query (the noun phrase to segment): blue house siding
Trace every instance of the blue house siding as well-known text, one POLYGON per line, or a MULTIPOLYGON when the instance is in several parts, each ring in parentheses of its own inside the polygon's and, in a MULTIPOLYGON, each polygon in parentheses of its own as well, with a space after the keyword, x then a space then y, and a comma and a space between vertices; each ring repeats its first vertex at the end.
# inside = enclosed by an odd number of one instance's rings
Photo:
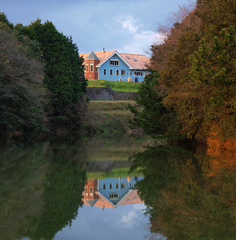
POLYGON ((122 79, 122 81, 127 81, 127 78, 132 78, 133 83, 134 82, 136 77, 138 82, 144 81, 144 77, 147 72, 146 70, 138 70, 130 69, 126 63, 116 54, 112 56, 105 62, 99 67, 99 74, 98 78, 100 79, 114 81, 119 81, 119 79, 122 79), (112 65, 110 64, 110 60, 117 60, 119 61, 119 65, 112 65), (135 76, 135 72, 140 72, 142 76, 135 76), (104 75, 104 71, 105 69, 105 73, 104 75))
POLYGON ((102 195, 115 205, 116 204, 120 201, 120 200, 129 190, 130 189, 134 189, 135 187, 136 182, 137 182, 144 178, 142 177, 132 177, 128 182, 126 177, 122 178, 117 178, 99 179, 98 190, 102 195), (113 198, 110 197, 113 196, 113 198), (105 190, 104 188, 105 185, 105 190))

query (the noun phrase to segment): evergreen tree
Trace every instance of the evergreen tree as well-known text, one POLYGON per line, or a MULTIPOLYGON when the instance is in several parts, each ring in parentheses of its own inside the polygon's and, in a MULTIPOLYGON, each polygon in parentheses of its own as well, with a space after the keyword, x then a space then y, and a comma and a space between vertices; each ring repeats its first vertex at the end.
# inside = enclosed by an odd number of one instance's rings
POLYGON ((72 43, 72 39, 66 37, 61 33, 59 33, 55 27, 52 22, 47 21, 42 25, 41 20, 37 19, 28 26, 24 27, 21 25, 16 25, 16 29, 17 29, 23 34, 29 37, 30 39, 39 41, 42 53, 42 59, 45 63, 45 77, 44 81, 47 88, 51 91, 52 95, 53 105, 56 110, 56 112, 60 112, 60 110, 69 105, 76 102, 81 99, 82 95, 86 93, 86 80, 84 76, 82 62, 82 58, 79 58, 78 53, 78 49, 75 44, 72 43))
POLYGON ((162 86, 160 86, 158 81, 160 76, 158 72, 153 72, 150 74, 145 76, 144 82, 140 86, 138 93, 139 97, 136 101, 138 105, 142 107, 142 110, 139 110, 134 107, 130 105, 129 106, 130 111, 134 114, 134 118, 131 121, 132 124, 139 127, 143 129, 145 133, 155 138, 165 137, 165 138, 169 137, 173 140, 180 137, 176 130, 177 126, 177 117, 173 109, 163 106, 162 100, 167 96, 167 89, 162 86))

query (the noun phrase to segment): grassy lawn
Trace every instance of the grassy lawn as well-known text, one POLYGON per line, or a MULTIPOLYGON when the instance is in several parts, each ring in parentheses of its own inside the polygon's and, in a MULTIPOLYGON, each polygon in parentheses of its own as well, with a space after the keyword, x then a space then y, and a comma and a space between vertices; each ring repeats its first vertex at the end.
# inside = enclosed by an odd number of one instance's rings
POLYGON ((114 91, 134 92, 137 92, 139 88, 140 84, 141 83, 127 82, 112 81, 100 80, 88 80, 88 87, 109 87, 114 91))

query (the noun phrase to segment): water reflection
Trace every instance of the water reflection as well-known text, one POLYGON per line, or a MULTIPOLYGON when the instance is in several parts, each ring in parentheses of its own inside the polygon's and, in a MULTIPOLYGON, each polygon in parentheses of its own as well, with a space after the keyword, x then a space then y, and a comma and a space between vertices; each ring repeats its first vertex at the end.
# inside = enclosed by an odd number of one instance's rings
POLYGON ((148 221, 141 210, 146 207, 137 195, 136 183, 144 178, 136 172, 128 175, 131 163, 127 161, 129 155, 126 147, 122 153, 122 147, 114 156, 114 161, 108 160, 108 149, 106 148, 106 159, 99 153, 99 161, 89 147, 80 143, 71 145, 65 144, 57 144, 43 143, 28 148, 16 146, 0 150, 0 240, 14 240, 18 239, 31 240, 42 239, 46 240, 75 239, 117 239, 136 238, 141 240, 150 230, 145 227, 148 221), (91 156, 93 161, 89 161, 91 156))
POLYGON ((0 173, 0 239, 20 239, 25 236, 31 239, 53 239, 56 233, 64 227, 71 224, 73 219, 77 216, 79 208, 83 206, 82 195, 86 179, 85 160, 78 155, 80 148, 65 146, 53 146, 46 144, 27 149, 16 147, 1 152, 0 173))
POLYGON ((163 146, 152 147, 143 152, 138 154, 133 157, 135 163, 132 169, 141 168, 145 178, 137 183, 139 193, 142 200, 144 200, 147 207, 146 211, 150 220, 150 228, 153 233, 160 233, 168 239, 178 240, 201 239, 236 239, 236 163, 235 152, 223 150, 208 150, 207 154, 191 152, 179 147, 163 146))
POLYGON ((135 189, 136 183, 144 177, 132 177, 126 176, 128 177, 109 178, 103 179, 88 179, 85 186, 85 190, 83 193, 84 198, 83 199, 84 204, 87 205, 98 207, 101 207, 104 211, 104 208, 115 208, 119 206, 119 205, 123 205, 143 203, 143 202, 140 198, 137 193, 137 189, 135 189))

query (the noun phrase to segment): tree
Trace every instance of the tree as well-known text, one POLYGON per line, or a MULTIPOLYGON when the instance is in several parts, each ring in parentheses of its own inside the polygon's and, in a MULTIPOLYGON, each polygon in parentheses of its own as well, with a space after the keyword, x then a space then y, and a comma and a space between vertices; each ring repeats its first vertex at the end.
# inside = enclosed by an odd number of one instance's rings
POLYGON ((42 59, 45 64, 45 77, 44 82, 47 88, 51 91, 52 95, 52 99, 53 105, 56 111, 54 112, 57 114, 65 107, 80 100, 86 92, 86 88, 87 84, 84 74, 82 65, 83 59, 78 57, 78 49, 76 45, 72 43, 72 38, 66 38, 63 34, 58 32, 52 22, 47 21, 42 25, 41 20, 37 19, 28 26, 23 26, 19 24, 14 27, 17 29, 24 35, 28 36, 31 40, 37 40, 40 44, 41 49, 42 53, 42 59))
MULTIPOLYGON (((36 42, 32 42, 30 43, 25 39, 15 30, 8 27, 9 23, 4 23, 0 21, 0 113, 1 111, 0 120, 0 130, 3 136, 8 136, 15 131, 19 131, 30 134, 36 133, 41 131, 44 129, 43 120, 44 115, 43 108, 45 97, 47 93, 43 86, 43 64, 38 59, 38 53, 32 48, 39 49, 36 42)), ((1 19, 6 19, 6 17, 1 13, 1 19)))
POLYGON ((214 126, 217 127, 217 131, 221 136, 226 138, 235 137, 236 109, 236 85, 235 76, 236 72, 235 68, 236 58, 236 47, 235 40, 236 36, 235 29, 231 26, 230 28, 222 30, 219 37, 214 37, 213 40, 209 44, 203 38, 197 51, 190 55, 190 59, 192 66, 189 74, 193 82, 200 83, 202 91, 198 95, 201 102, 202 110, 203 110, 202 115, 203 120, 202 123, 206 129, 214 130, 214 126))
POLYGON ((131 121, 132 124, 139 127, 143 129, 146 134, 150 135, 155 138, 160 137, 169 137, 175 133, 174 129, 171 128, 176 120, 176 114, 170 108, 164 107, 162 101, 167 95, 167 89, 159 85, 159 72, 153 72, 150 74, 145 76, 144 82, 140 86, 138 93, 139 97, 136 101, 138 105, 142 107, 142 110, 139 110, 134 107, 130 105, 129 106, 130 111, 134 114, 134 117, 131 121))

